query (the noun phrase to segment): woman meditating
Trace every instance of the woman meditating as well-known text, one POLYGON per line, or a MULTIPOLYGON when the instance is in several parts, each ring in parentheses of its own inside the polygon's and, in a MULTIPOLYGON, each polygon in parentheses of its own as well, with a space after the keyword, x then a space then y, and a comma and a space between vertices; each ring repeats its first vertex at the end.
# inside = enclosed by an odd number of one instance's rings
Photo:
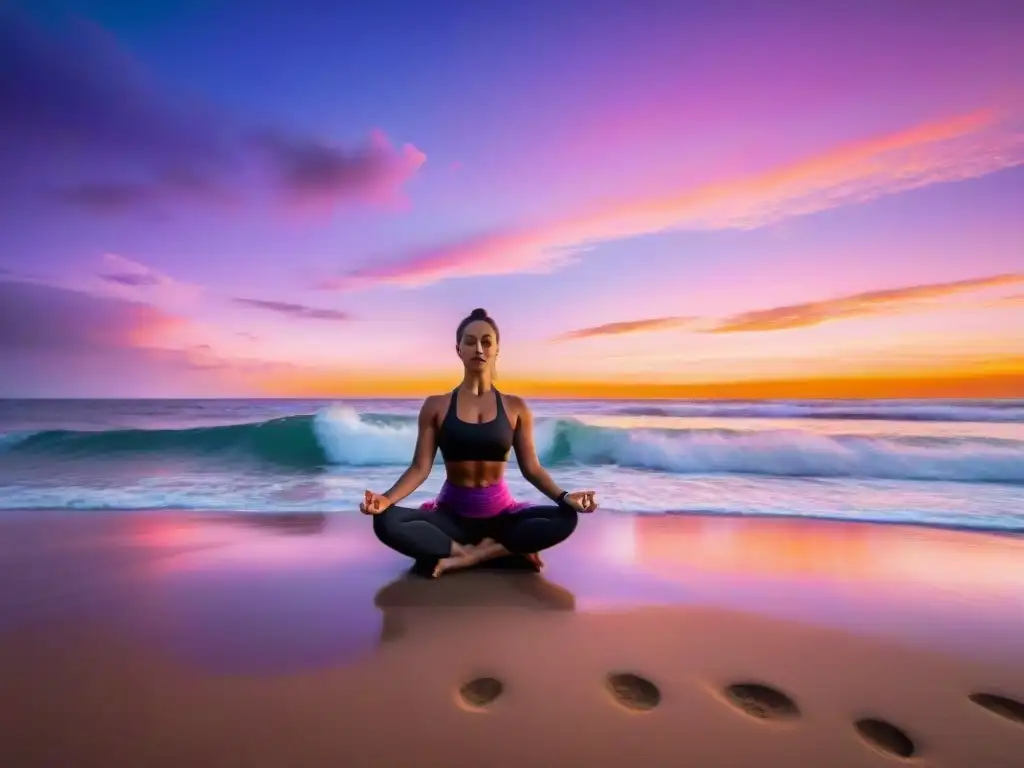
POLYGON ((569 538, 578 523, 577 513, 596 510, 594 491, 563 492, 541 466, 534 445, 532 415, 522 398, 501 394, 493 387, 494 367, 500 346, 497 323, 482 309, 476 309, 457 326, 456 348, 465 370, 463 382, 451 393, 427 397, 418 417, 418 435, 412 463, 390 490, 380 494, 367 490, 360 508, 363 513, 374 516, 374 531, 383 544, 421 563, 430 562, 434 578, 447 571, 460 569, 510 554, 526 555, 538 569, 544 565, 537 553, 569 538), (504 481, 505 466, 513 448, 523 477, 554 503, 534 507, 516 502, 504 481), (419 508, 395 506, 418 488, 429 476, 438 448, 445 463, 446 479, 437 498, 419 508))

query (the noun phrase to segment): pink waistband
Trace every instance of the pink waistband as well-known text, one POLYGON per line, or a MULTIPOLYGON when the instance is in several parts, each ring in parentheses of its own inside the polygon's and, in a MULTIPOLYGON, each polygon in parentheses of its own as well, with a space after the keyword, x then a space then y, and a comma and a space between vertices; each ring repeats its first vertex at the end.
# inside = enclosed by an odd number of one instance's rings
POLYGON ((529 506, 529 504, 516 501, 504 481, 494 485, 481 488, 474 488, 452 485, 445 481, 437 497, 421 505, 421 509, 434 510, 442 507, 464 517, 473 518, 485 518, 517 511, 529 506))

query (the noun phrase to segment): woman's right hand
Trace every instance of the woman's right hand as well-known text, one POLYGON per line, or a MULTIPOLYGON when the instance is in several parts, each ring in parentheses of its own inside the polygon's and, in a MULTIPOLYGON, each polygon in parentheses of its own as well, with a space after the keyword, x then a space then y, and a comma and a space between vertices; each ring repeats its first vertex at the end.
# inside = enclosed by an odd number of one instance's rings
POLYGON ((382 513, 391 505, 391 501, 385 496, 366 490, 364 493, 364 499, 360 506, 360 511, 365 514, 370 515, 374 515, 382 513))

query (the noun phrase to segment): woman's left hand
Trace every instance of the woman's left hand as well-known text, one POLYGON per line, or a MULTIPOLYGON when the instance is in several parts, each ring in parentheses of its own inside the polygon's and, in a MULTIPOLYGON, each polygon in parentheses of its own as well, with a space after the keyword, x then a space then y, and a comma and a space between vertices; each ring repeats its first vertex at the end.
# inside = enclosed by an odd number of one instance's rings
POLYGON ((591 513, 597 509, 596 495, 594 491, 577 491, 569 493, 565 496, 565 503, 577 511, 583 513, 591 513))

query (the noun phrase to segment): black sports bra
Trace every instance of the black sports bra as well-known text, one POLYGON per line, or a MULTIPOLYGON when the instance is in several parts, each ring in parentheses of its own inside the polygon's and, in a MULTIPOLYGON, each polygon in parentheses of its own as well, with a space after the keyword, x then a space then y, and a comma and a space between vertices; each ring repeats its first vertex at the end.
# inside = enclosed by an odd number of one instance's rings
POLYGON ((514 429, 504 408, 502 398, 498 390, 493 389, 496 398, 497 412, 495 419, 481 423, 473 423, 460 420, 457 415, 457 403, 458 389, 452 392, 449 407, 440 427, 437 439, 438 447, 445 462, 477 461, 507 462, 513 444, 514 429))

